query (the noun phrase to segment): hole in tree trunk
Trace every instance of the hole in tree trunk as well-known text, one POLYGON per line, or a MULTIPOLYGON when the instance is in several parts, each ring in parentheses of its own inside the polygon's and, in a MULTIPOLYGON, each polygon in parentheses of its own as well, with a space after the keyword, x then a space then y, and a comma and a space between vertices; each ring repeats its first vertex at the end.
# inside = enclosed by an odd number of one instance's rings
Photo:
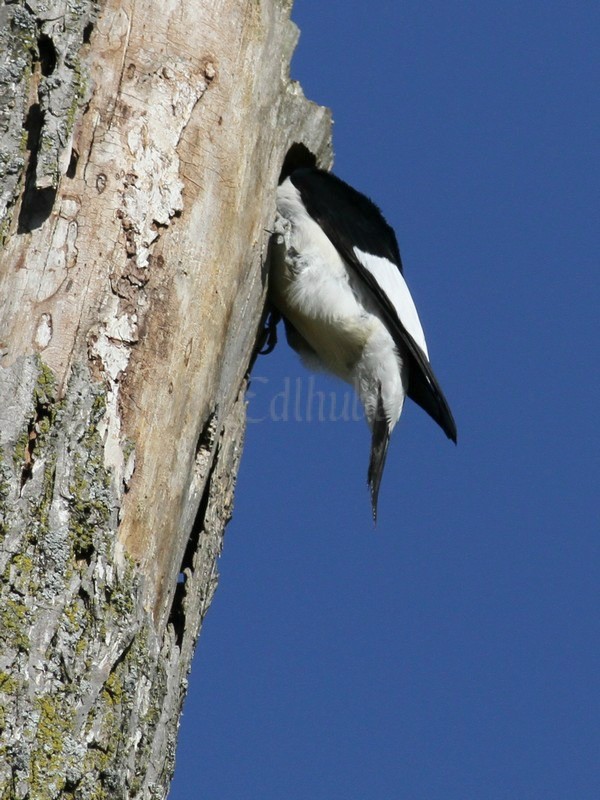
POLYGON ((66 176, 70 179, 75 178, 78 161, 79 155, 75 149, 71 150, 71 155, 68 170, 67 168, 66 176))
POLYGON ((93 22, 88 22, 86 26, 84 27, 82 40, 84 44, 88 44, 90 42, 91 36, 94 26, 93 22))
POLYGON ((52 40, 48 35, 42 33, 38 39, 38 49, 41 71, 42 75, 47 77, 53 73, 56 67, 57 59, 56 49, 52 40))
POLYGON ((316 157, 303 143, 294 143, 289 149, 284 160, 280 176, 279 183, 283 182, 294 171, 302 167, 307 167, 316 166, 316 157))
POLYGON ((41 226, 49 217, 53 207, 57 189, 50 187, 40 189, 36 187, 36 174, 38 159, 38 153, 44 116, 39 103, 35 103, 29 109, 24 128, 27 132, 27 141, 26 146, 29 153, 29 161, 26 173, 25 184, 18 222, 18 234, 28 233, 41 226))

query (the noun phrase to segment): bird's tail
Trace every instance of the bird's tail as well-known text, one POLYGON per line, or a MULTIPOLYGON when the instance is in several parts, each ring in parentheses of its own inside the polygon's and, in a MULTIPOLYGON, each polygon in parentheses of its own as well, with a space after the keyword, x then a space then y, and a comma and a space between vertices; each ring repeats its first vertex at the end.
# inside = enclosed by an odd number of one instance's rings
POLYGON ((372 433, 371 452, 368 473, 368 483, 371 495, 372 511, 375 524, 377 520, 377 507, 379 490, 385 463, 391 433, 389 424, 383 412, 383 405, 381 395, 379 393, 378 406, 378 412, 372 426, 372 433))

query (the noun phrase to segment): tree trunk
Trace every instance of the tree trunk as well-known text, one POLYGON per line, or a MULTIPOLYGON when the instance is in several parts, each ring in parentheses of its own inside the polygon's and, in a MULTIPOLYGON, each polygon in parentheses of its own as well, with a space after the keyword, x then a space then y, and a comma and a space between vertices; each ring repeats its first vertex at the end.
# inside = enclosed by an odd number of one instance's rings
POLYGON ((89 0, 27 1, 0 4, 0 502, 0 798, 164 798, 172 775, 178 720, 194 645, 217 582, 216 562, 229 516, 245 424, 244 394, 265 301, 265 261, 277 182, 284 161, 330 163, 329 113, 305 100, 299 87, 288 80, 288 65, 297 36, 284 0, 107 0, 99 6, 89 0))

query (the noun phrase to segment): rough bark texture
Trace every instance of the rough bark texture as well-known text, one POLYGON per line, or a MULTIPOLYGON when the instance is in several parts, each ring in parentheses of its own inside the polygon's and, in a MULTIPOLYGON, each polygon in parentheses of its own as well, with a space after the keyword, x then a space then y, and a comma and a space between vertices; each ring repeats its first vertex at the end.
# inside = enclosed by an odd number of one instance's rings
POLYGON ((284 162, 331 161, 328 112, 306 101, 299 87, 288 80, 288 65, 298 33, 289 19, 290 4, 276 0, 109 0, 99 5, 85 0, 0 3, 0 495, 0 798, 164 798, 172 775, 178 719, 194 645, 217 583, 216 561, 230 513, 245 424, 244 393, 265 300, 265 262, 276 184, 284 162))

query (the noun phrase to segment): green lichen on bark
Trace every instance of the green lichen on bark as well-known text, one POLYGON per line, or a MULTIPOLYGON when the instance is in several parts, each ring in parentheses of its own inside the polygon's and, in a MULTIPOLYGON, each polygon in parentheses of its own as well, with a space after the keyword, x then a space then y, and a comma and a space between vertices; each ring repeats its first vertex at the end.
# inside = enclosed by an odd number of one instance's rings
MULTIPOLYGON (((19 395, 20 415, 7 434, 0 425, 0 444, 5 455, 0 472, 6 476, 5 505, 10 554, 0 553, 0 674, 0 798, 23 798, 89 800, 96 798, 164 799, 174 765, 178 714, 185 689, 187 666, 202 617, 197 599, 183 635, 170 624, 159 634, 145 602, 138 567, 118 543, 119 498, 116 483, 105 466, 103 433, 109 411, 104 385, 93 381, 86 367, 74 365, 62 399, 58 398, 53 374, 38 358, 29 357, 7 371, 11 391, 5 392, 0 380, 0 407, 14 407, 14 396, 19 395), (17 444, 26 431, 28 440, 22 447, 17 444)), ((216 530, 208 565, 194 564, 197 575, 189 576, 189 590, 200 599, 205 581, 212 581, 220 533, 216 530)), ((230 483, 237 464, 234 447, 218 473, 211 471, 207 489, 210 507, 211 491, 230 483)))
POLYGON ((2 632, 2 641, 4 645, 18 652, 28 653, 29 649, 29 639, 27 633, 30 623, 30 616, 28 612, 26 604, 21 600, 14 597, 8 597, 0 612, 0 629, 2 632))
POLYGON ((2 448, 0 446, 0 546, 2 542, 6 531, 6 529, 8 512, 7 503, 10 493, 10 474, 4 463, 4 456, 2 448))
POLYGON ((26 168, 29 164, 27 183, 38 189, 56 188, 69 162, 68 148, 72 131, 79 112, 87 97, 89 82, 83 53, 89 32, 98 15, 98 4, 92 0, 59 0, 53 3, 33 2, 26 3, 22 1, 0 6, 0 105, 4 111, 0 116, 0 247, 11 229, 11 214, 24 184, 26 168))
POLYGON ((0 576, 0 798, 75 799, 105 798, 145 796, 144 775, 162 713, 168 681, 152 619, 139 602, 140 588, 136 564, 116 543, 119 504, 111 474, 104 464, 104 444, 100 427, 107 409, 104 385, 93 382, 86 368, 75 366, 62 400, 58 400, 54 375, 39 358, 32 357, 14 368, 14 385, 23 393, 23 373, 29 393, 21 396, 22 415, 11 437, 2 441, 3 452, 11 458, 0 462, 4 485, 0 493, 12 553, 2 561, 0 576))
MULTIPOLYGON (((69 485, 70 498, 69 503, 70 508, 69 529, 72 539, 73 554, 76 560, 88 559, 94 550, 98 551, 105 550, 103 538, 97 535, 108 522, 110 517, 110 509, 103 500, 97 497, 94 484, 89 482, 87 464, 81 463, 79 456, 74 466, 73 475, 73 480, 69 485)), ((104 477, 101 473, 100 480, 104 477)))
POLYGON ((85 36, 86 26, 94 23, 98 12, 97 3, 82 0, 62 0, 63 20, 59 29, 55 24, 55 11, 51 14, 38 10, 37 22, 41 33, 49 37, 56 54, 56 68, 41 80, 39 90, 40 107, 44 117, 44 125, 38 155, 38 166, 37 185, 57 187, 61 172, 61 154, 68 144, 78 111, 86 97, 88 84, 86 65, 79 55, 85 36))
MULTIPOLYGON (((55 798, 74 790, 83 780, 83 766, 88 752, 101 751, 95 744, 96 721, 105 705, 115 706, 116 683, 110 658, 106 660, 106 636, 113 640, 112 662, 121 664, 140 623, 134 599, 138 590, 134 565, 123 555, 115 560, 115 534, 118 506, 103 459, 103 442, 98 427, 106 408, 104 386, 91 381, 85 370, 76 367, 62 401, 57 400, 55 375, 38 357, 14 367, 29 378, 30 395, 22 399, 22 422, 15 427, 13 441, 3 441, 3 452, 11 452, 10 462, 0 461, 0 504, 5 536, 10 538, 12 553, 4 553, 0 592, 0 748, 0 797, 55 798), (88 743, 81 736, 86 725, 90 730, 88 743), (45 666, 40 680, 39 665, 45 666)), ((98 773, 89 776, 89 793, 101 784, 98 773)), ((85 790, 75 796, 87 798, 85 790)), ((24 383, 15 378, 15 388, 24 383)))
POLYGON ((36 734, 34 742, 35 757, 32 761, 30 788, 30 794, 35 798, 56 797, 62 790, 67 782, 65 762, 77 757, 76 748, 72 747, 73 725, 72 712, 59 693, 52 693, 36 698, 35 704, 38 715, 36 734))
POLYGON ((7 208, 13 204, 18 183, 26 162, 25 155, 25 147, 27 136, 23 137, 24 122, 26 114, 31 67, 36 47, 36 27, 34 18, 29 11, 20 5, 9 6, 3 5, 0 9, 0 51, 2 55, 0 62, 0 106, 5 111, 0 116, 0 246, 8 228, 6 214, 7 208))

